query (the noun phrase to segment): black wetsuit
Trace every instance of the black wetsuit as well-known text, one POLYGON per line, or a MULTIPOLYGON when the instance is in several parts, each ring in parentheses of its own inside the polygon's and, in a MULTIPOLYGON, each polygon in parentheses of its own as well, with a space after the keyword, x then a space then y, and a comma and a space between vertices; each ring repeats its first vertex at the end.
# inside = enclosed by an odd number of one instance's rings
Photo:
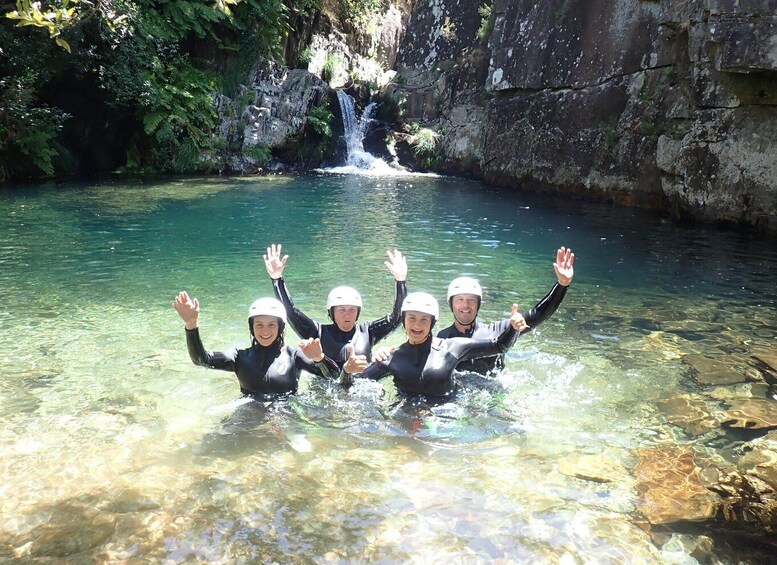
POLYGON ((314 338, 320 338, 323 352, 328 357, 336 362, 341 369, 348 359, 347 343, 353 344, 355 355, 364 355, 370 360, 372 347, 396 329, 401 321, 401 309, 402 303, 407 294, 405 281, 396 281, 396 296, 392 312, 388 315, 375 321, 357 323, 351 331, 343 332, 335 323, 323 325, 309 318, 294 306, 283 279, 273 279, 273 284, 276 297, 282 302, 287 311, 288 322, 297 334, 303 339, 314 338))
POLYGON ((402 393, 436 396, 445 396, 454 391, 453 371, 460 362, 479 357, 505 353, 513 345, 518 336, 518 331, 509 326, 502 334, 492 339, 476 339, 462 338, 442 339, 429 337, 423 344, 415 345, 405 342, 392 353, 385 363, 372 363, 361 374, 362 378, 378 379, 388 374, 393 375, 395 387, 402 393))
MULTIPOLYGON (((550 291, 540 302, 527 312, 522 314, 529 327, 521 332, 521 335, 532 330, 544 322, 555 312, 565 296, 568 288, 556 283, 550 291)), ((467 331, 461 332, 456 328, 455 324, 438 332, 437 337, 447 339, 457 337, 464 337, 476 339, 491 339, 501 334, 510 324, 509 318, 488 324, 482 323, 476 320, 467 331)), ((485 374, 496 368, 502 369, 504 365, 504 354, 494 356, 482 357, 461 362, 456 368, 460 371, 467 371, 485 374)))
POLYGON ((251 347, 244 349, 234 348, 226 352, 206 352, 201 340, 198 329, 186 330, 188 352, 194 364, 211 368, 234 372, 237 376, 242 394, 260 397, 273 396, 296 392, 301 371, 304 370, 319 376, 330 378, 337 376, 339 369, 327 356, 320 362, 316 362, 305 356, 300 349, 286 345, 281 348, 277 341, 268 347, 264 347, 255 342, 251 347))

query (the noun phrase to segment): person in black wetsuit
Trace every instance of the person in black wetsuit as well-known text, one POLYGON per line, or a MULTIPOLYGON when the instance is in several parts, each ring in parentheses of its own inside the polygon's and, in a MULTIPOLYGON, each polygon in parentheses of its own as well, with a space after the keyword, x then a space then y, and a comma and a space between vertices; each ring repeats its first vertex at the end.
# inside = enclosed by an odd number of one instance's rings
POLYGON ((234 348, 226 352, 206 352, 200 337, 198 328, 199 300, 190 298, 186 291, 181 291, 175 299, 172 305, 184 322, 189 355, 195 365, 236 372, 242 393, 260 399, 267 399, 296 392, 300 374, 302 370, 327 378, 335 378, 339 373, 339 367, 331 360, 324 356, 319 339, 302 340, 298 349, 284 344, 283 338, 287 316, 283 305, 274 298, 259 298, 249 307, 248 323, 252 341, 251 347, 244 349, 234 348))
MULTIPOLYGON (((510 324, 510 318, 486 324, 477 320, 482 298, 482 289, 477 280, 469 277, 460 277, 451 282, 448 288, 447 299, 454 317, 454 324, 436 333, 438 338, 470 337, 476 339, 491 339, 501 334, 510 324)), ((574 276, 573 266, 575 256, 571 250, 561 246, 557 251, 553 267, 558 281, 543 299, 527 312, 522 314, 528 327, 521 334, 531 331, 550 317, 559 307, 574 276)), ((461 362, 456 368, 461 371, 468 371, 485 374, 494 369, 504 367, 504 353, 494 356, 482 357, 461 362)))
MULTIPOLYGON (((389 374, 393 376, 395 387, 402 393, 441 397, 450 395, 455 389, 454 371, 460 362, 479 357, 504 353, 513 345, 520 332, 526 329, 526 324, 515 304, 506 329, 499 335, 489 339, 454 338, 442 339, 432 336, 431 331, 439 315, 439 308, 436 300, 431 295, 421 292, 409 293, 402 305, 402 320, 407 336, 407 341, 391 352, 386 360, 373 362, 359 376, 376 380, 389 374)), ((343 384, 349 384, 352 380, 344 379, 343 384)))
POLYGON ((294 306, 283 278, 283 272, 289 255, 281 256, 281 244, 273 244, 264 256, 266 270, 272 280, 276 297, 282 302, 288 312, 289 324, 301 338, 320 338, 324 355, 335 361, 346 374, 360 373, 367 365, 373 346, 397 328, 401 320, 401 305, 407 293, 406 287, 407 267, 406 258, 397 250, 387 252, 389 257, 385 264, 396 280, 396 295, 392 312, 386 316, 375 321, 357 323, 362 306, 362 298, 356 290, 347 286, 336 287, 328 295, 326 306, 332 324, 322 324, 311 319, 294 306))

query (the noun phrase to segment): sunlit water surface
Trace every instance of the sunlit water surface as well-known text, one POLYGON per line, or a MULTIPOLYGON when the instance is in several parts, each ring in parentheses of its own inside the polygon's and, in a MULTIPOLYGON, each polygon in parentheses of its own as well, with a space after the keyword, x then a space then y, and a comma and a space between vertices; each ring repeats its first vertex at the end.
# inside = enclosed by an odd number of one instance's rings
MULTIPOLYGON (((682 356, 773 351, 777 330, 774 282, 777 275, 776 241, 700 228, 680 228, 644 212, 493 191, 471 181, 442 178, 320 176, 213 179, 29 187, 0 194, 0 457, 0 557, 54 561, 70 555, 86 560, 160 562, 490 562, 562 563, 695 562, 655 544, 641 528, 630 469, 637 447, 690 441, 657 410, 656 401, 695 386, 682 356), (505 317, 513 301, 528 309, 553 285, 552 258, 558 245, 572 246, 577 256, 575 281, 559 311, 540 329, 518 341, 502 374, 487 378, 461 374, 458 397, 434 408, 401 403, 390 383, 359 382, 349 393, 307 375, 296 398, 266 406, 242 403, 234 374, 195 367, 188 358, 182 324, 170 304, 181 288, 201 299, 200 327, 206 347, 215 351, 248 344, 246 309, 253 299, 273 292, 260 255, 270 243, 282 243, 289 256, 285 277, 297 305, 312 317, 325 321, 324 298, 333 285, 352 284, 364 295, 363 319, 376 319, 391 310, 394 284, 383 263, 387 249, 397 247, 409 257, 409 290, 426 290, 443 301, 448 281, 459 275, 478 276, 485 290, 482 320, 505 317), (572 454, 601 454, 626 470, 610 483, 593 482, 560 474, 557 462, 572 454)), ((401 327, 385 343, 402 342, 401 327)), ((439 328, 453 321, 445 310, 439 328)))

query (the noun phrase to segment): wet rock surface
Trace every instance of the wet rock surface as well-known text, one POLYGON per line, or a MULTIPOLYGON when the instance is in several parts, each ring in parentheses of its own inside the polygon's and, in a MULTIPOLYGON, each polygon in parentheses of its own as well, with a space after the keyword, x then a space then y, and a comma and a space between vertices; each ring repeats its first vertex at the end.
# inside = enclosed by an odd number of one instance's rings
POLYGON ((720 501, 718 497, 704 486, 692 449, 675 446, 661 446, 655 448, 638 450, 636 454, 638 459, 633 471, 637 481, 636 489, 640 496, 637 506, 638 511, 654 526, 686 521, 701 521, 708 520, 715 516, 720 501))
POLYGON ((446 170, 474 169, 492 184, 546 189, 663 208, 678 216, 748 225, 768 232, 777 232, 777 163, 772 157, 777 146, 777 62, 771 43, 777 23, 773 5, 765 1, 755 3, 604 0, 579 5, 556 0, 540 3, 505 0, 492 4, 492 30, 485 43, 479 40, 472 22, 484 23, 473 4, 464 5, 458 0, 422 0, 415 3, 396 65, 403 82, 395 92, 406 96, 408 116, 442 131, 446 170), (487 74, 464 71, 473 52, 486 48, 488 53, 487 74), (468 128, 450 117, 473 101, 486 110, 486 119, 474 111, 468 128), (475 159, 479 167, 462 167, 475 159))

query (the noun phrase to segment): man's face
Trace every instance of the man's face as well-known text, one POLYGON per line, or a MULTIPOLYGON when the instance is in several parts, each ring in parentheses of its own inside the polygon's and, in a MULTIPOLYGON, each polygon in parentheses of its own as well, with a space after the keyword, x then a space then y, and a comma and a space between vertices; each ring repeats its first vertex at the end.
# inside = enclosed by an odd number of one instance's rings
POLYGON ((476 295, 472 294, 460 294, 452 296, 451 300, 451 307, 454 317, 459 324, 466 325, 470 325, 475 319, 478 313, 478 299, 476 295))
POLYGON ((359 310, 356 306, 348 305, 344 305, 342 306, 335 306, 333 309, 333 318, 335 323, 339 329, 345 332, 349 332, 354 327, 358 317, 359 310))

